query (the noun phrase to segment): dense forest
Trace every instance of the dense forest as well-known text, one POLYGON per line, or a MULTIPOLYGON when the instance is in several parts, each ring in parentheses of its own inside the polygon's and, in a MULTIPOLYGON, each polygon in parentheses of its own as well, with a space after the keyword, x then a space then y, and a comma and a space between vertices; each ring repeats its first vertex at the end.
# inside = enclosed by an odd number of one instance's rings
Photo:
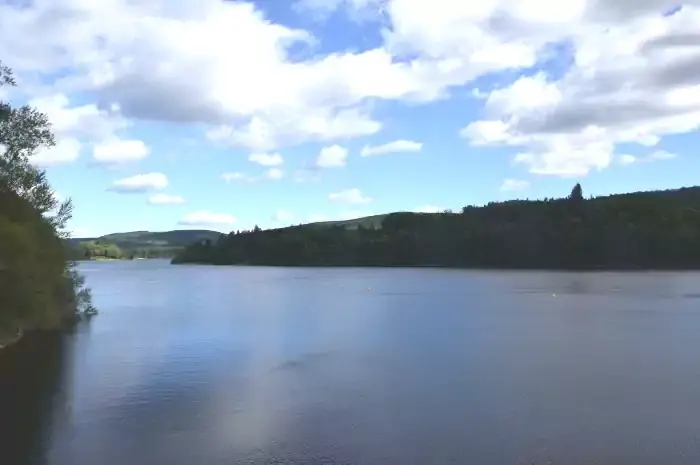
MULTIPOLYGON (((44 171, 31 164, 31 157, 37 150, 55 145, 47 116, 27 106, 17 108, 2 100, 0 104, 0 346, 19 335, 26 329, 54 328, 79 314, 93 312, 89 290, 83 287, 83 279, 76 271, 66 244, 66 224, 72 213, 72 201, 58 202, 44 171)), ((0 63, 0 86, 15 86, 11 70, 0 63)))
POLYGON ((437 214, 395 213, 385 216, 380 227, 370 228, 360 225, 351 230, 341 225, 331 225, 325 228, 303 225, 285 228, 231 233, 214 242, 205 240, 191 246, 174 258, 173 263, 327 266, 436 266, 490 268, 593 269, 671 269, 700 268, 700 187, 665 191, 641 192, 586 199, 578 183, 566 198, 533 201, 525 200, 491 203, 483 207, 467 206, 458 213, 446 212, 437 214))

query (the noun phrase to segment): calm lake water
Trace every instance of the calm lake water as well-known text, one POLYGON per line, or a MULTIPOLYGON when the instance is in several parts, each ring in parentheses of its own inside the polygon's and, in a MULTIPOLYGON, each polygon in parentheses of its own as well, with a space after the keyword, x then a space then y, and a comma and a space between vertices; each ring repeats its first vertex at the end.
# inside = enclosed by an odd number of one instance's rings
POLYGON ((700 273, 582 273, 471 271, 428 269, 341 269, 175 266, 157 260, 81 264, 102 314, 68 336, 41 337, 0 353, 0 401, 3 445, 0 460, 5 465, 157 465, 282 464, 444 465, 451 464, 679 465, 700 463, 700 273))

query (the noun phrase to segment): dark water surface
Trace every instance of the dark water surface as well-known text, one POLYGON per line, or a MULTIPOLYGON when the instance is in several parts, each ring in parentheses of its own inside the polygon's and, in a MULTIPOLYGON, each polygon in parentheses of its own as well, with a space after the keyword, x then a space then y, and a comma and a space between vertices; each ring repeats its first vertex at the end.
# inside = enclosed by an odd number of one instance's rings
POLYGON ((6 465, 161 465, 280 464, 444 465, 449 464, 679 465, 700 463, 700 273, 597 273, 489 272, 425 269, 338 269, 178 266, 156 261, 87 263, 82 266, 102 314, 70 335, 29 340, 0 354, 1 464, 6 465))

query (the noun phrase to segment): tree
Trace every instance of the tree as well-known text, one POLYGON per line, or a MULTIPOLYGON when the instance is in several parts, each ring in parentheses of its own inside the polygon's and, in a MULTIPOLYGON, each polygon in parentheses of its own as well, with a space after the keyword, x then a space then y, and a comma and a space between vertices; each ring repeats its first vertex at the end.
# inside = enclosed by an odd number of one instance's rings
POLYGON ((582 216, 583 210, 583 205, 584 201, 582 188, 580 184, 581 183, 577 183, 572 190, 568 198, 569 209, 572 216, 579 218, 582 216))
MULTIPOLYGON (((0 101, 0 188, 8 201, 15 197, 19 200, 12 202, 13 207, 6 206, 0 213, 5 216, 6 231, 9 237, 15 237, 12 232, 19 229, 44 231, 40 237, 35 237, 35 249, 41 249, 37 245, 46 246, 50 243, 52 247, 59 243, 59 249, 66 249, 63 241, 71 235, 66 229, 67 223, 72 215, 73 206, 70 198, 59 203, 44 171, 31 163, 31 157, 39 151, 54 146, 55 142, 50 123, 46 115, 27 105, 17 108, 4 101, 0 101), (20 220, 12 220, 18 209, 29 208, 37 214, 33 219, 26 215, 20 220), (46 236, 47 229, 53 239, 46 236), (45 224, 46 228, 38 224, 45 224)), ((62 298, 75 304, 76 312, 94 312, 89 290, 83 286, 84 280, 77 273, 74 262, 69 261, 66 250, 61 254, 51 255, 61 267, 60 272, 64 282, 70 284, 70 290, 63 293, 62 298)), ((0 62, 0 87, 17 85, 11 70, 0 62)), ((39 270, 34 270, 29 275, 36 277, 39 270)), ((48 253, 52 248, 45 249, 41 253, 48 253)), ((7 272, 14 271, 8 266, 7 272)))
POLYGON ((582 188, 580 184, 581 183, 577 183, 572 190, 569 199, 574 202, 580 202, 584 201, 582 188))

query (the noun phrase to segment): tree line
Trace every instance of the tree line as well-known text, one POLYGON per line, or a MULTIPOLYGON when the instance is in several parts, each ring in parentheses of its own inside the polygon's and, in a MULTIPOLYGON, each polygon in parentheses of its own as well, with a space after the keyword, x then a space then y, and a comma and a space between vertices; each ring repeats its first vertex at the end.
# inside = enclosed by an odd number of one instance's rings
MULTIPOLYGON (((77 272, 65 242, 68 238, 66 226, 73 209, 70 199, 59 203, 44 171, 32 164, 31 156, 41 149, 52 147, 55 143, 48 117, 29 106, 14 107, 8 102, 0 101, 0 340, 8 333, 35 328, 53 328, 81 313, 94 313, 89 290, 84 287, 84 279, 77 272)), ((0 87, 16 85, 12 71, 0 62, 0 87)))
POLYGON ((128 260, 139 258, 171 258, 183 249, 180 247, 169 246, 133 247, 128 247, 120 246, 113 242, 97 239, 96 240, 82 241, 70 246, 70 253, 73 260, 111 259, 128 260))
POLYGON ((581 185, 576 184, 567 198, 507 201, 480 206, 465 206, 459 214, 448 211, 436 214, 394 213, 385 217, 380 228, 347 229, 341 225, 323 228, 300 225, 286 228, 237 232, 222 236, 217 242, 204 241, 191 245, 173 259, 173 263, 321 266, 435 266, 489 268, 588 269, 673 269, 700 268, 700 187, 663 191, 641 192, 585 199, 581 185))

